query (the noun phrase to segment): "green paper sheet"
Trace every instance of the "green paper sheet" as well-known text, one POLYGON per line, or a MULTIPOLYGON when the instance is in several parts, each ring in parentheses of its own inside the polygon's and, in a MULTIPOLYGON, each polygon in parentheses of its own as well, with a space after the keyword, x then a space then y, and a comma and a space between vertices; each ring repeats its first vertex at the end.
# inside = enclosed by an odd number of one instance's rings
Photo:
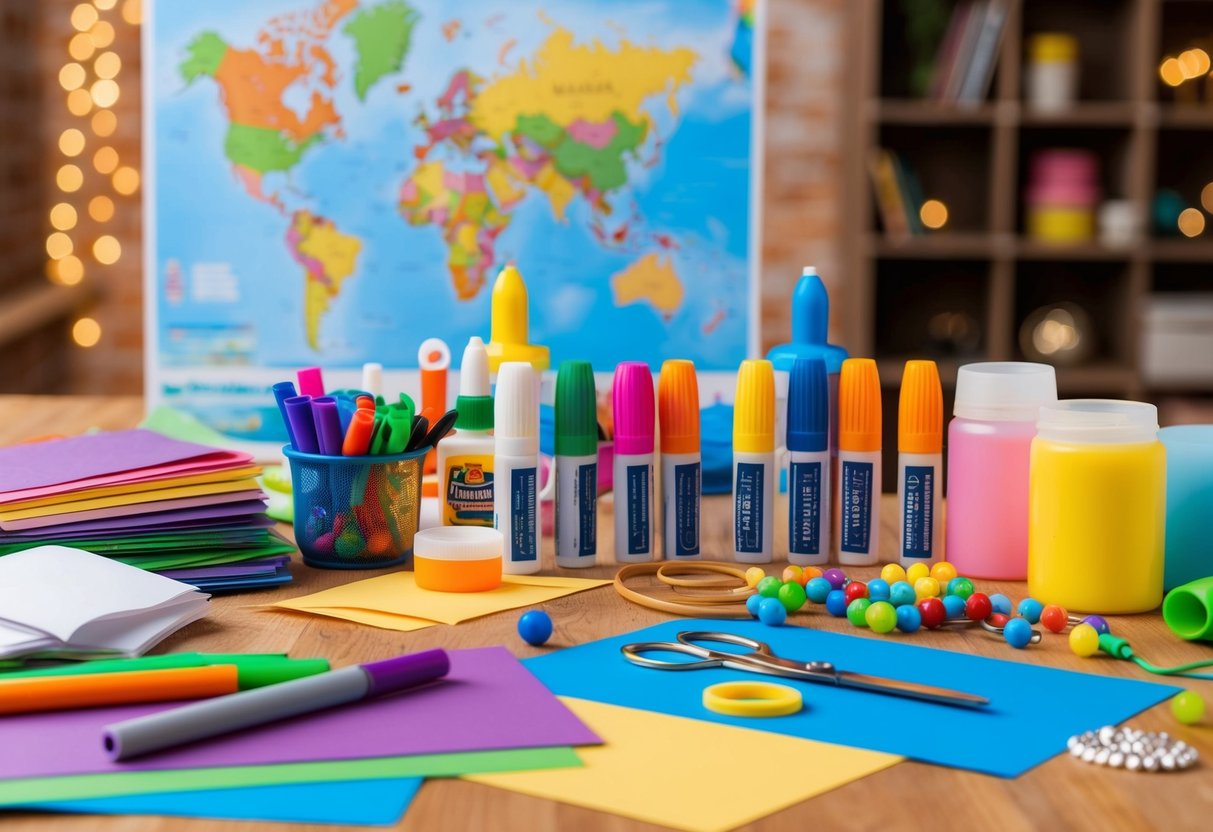
POLYGON ((571 747, 543 748, 409 756, 342 761, 164 771, 129 772, 0 781, 0 807, 10 807, 43 802, 156 793, 298 783, 378 779, 404 777, 452 777, 476 773, 504 772, 581 766, 581 760, 571 747))

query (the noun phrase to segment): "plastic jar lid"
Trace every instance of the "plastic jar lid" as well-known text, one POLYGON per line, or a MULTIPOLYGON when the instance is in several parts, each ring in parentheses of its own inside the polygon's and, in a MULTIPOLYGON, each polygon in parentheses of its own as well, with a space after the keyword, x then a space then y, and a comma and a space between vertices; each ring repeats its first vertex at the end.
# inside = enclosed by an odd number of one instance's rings
POLYGON ((1151 404, 1131 401, 1092 399, 1073 399, 1042 405, 1037 423, 1037 434, 1040 438, 1054 441, 1087 444, 1116 444, 1145 443, 1157 441, 1157 408, 1151 404))
POLYGON ((961 366, 958 371, 955 392, 954 415, 961 418, 986 421, 1036 422, 1042 405, 1057 402, 1055 369, 1050 365, 1027 362, 980 362, 961 366))
POLYGON ((495 529, 469 526, 444 526, 417 531, 414 537, 414 575, 418 588, 449 592, 474 592, 490 590, 500 585, 502 572, 503 535, 495 529))

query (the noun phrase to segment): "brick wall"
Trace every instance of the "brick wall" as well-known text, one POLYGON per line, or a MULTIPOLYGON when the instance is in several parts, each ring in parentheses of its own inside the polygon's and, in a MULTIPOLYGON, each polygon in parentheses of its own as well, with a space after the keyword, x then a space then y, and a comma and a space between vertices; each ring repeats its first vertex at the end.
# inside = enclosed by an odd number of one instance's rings
MULTIPOLYGON (((841 193, 841 118, 845 39, 845 0, 769 0, 768 62, 763 221, 762 317, 764 349, 789 337, 787 298, 803 265, 818 265, 839 302, 839 205, 841 193)), ((75 349, 74 387, 82 392, 140 392, 142 372, 141 262, 139 194, 127 199, 113 193, 110 181, 86 165, 98 145, 95 141, 84 155, 86 183, 80 194, 109 193, 119 208, 108 223, 83 222, 77 237, 85 245, 102 232, 116 236, 122 247, 122 258, 111 267, 86 262, 87 278, 101 295, 90 313, 102 324, 102 341, 92 349, 75 349)), ((124 21, 122 12, 131 0, 118 0, 100 15, 115 27, 114 50, 122 59, 121 96, 112 109, 117 117, 118 129, 106 143, 116 149, 124 166, 139 160, 139 28, 124 21)), ((68 126, 76 125, 87 131, 88 118, 69 115, 57 80, 72 34, 72 0, 45 0, 39 3, 48 35, 43 50, 43 76, 49 104, 44 117, 43 144, 53 150, 56 137, 68 126)), ((56 157, 49 166, 47 183, 53 188, 54 171, 63 160, 56 157)))

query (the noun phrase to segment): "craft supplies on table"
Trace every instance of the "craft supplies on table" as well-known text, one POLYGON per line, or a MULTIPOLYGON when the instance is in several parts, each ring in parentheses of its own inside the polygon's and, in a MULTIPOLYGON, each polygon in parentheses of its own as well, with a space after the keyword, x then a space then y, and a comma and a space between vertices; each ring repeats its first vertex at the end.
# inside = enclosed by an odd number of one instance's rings
POLYGON ((838 504, 840 515, 840 526, 836 557, 838 563, 845 565, 871 565, 878 562, 880 543, 880 497, 882 489, 882 418, 879 373, 874 359, 854 358, 843 361, 839 386, 839 451, 838 504))
POLYGON ((494 525, 504 538, 503 571, 508 574, 532 574, 539 571, 539 465, 538 408, 536 375, 529 363, 509 361, 500 366, 495 397, 494 434, 494 525))
POLYGON ((426 590, 449 592, 481 592, 494 589, 501 584, 503 571, 502 563, 504 540, 499 530, 468 526, 434 527, 418 531, 414 538, 414 556, 413 571, 417 587, 426 590))
POLYGON ((642 563, 625 565, 615 573, 613 584, 618 594, 627 600, 658 611, 693 617, 750 617, 745 601, 757 592, 746 580, 747 571, 728 564, 709 562, 693 563, 642 563), (640 591, 628 583, 636 577, 653 575, 665 589, 661 596, 640 591), (691 588, 698 590, 692 594, 678 591, 691 588), (724 576, 705 579, 704 576, 724 576))
POLYGON ((472 336, 462 355, 459 383, 460 388, 456 403, 457 417, 454 434, 438 444, 437 467, 439 479, 440 517, 443 525, 492 527, 493 523, 494 489, 494 442, 493 435, 494 404, 490 393, 488 363, 484 342, 477 336, 472 336))
POLYGON ((1198 752, 1182 740, 1173 740, 1165 733, 1140 731, 1127 727, 1108 726, 1071 737, 1067 744, 1070 755, 1087 763, 1150 773, 1183 770, 1195 765, 1199 757, 1198 752))
POLYGON ((796 358, 790 369, 787 388, 786 445, 788 452, 788 516, 789 520, 788 561, 801 566, 828 564, 832 546, 832 510, 829 385, 826 363, 820 358, 796 358))
POLYGON ((767 360, 747 360, 742 362, 737 378, 734 411, 733 448, 733 559, 743 563, 769 563, 772 559, 774 547, 775 481, 777 477, 775 459, 775 394, 773 365, 767 360))
POLYGON ((1041 405, 1057 402, 1055 369, 1049 365, 1024 362, 981 362, 961 366, 957 374, 954 411, 948 430, 948 497, 945 536, 947 559, 962 573, 978 578, 1022 580, 1027 576, 1029 467, 1031 446, 1041 405))
POLYGON ((1152 404, 1107 400, 1067 400, 1042 406, 1031 451, 1028 582, 1032 597, 1072 609, 1104 614, 1144 612, 1156 608, 1162 600, 1165 504, 1165 452, 1157 437, 1157 410, 1152 404))
POLYGON ((907 567, 915 563, 932 564, 942 559, 942 499, 943 395, 937 367, 934 361, 912 360, 905 363, 900 387, 898 426, 898 474, 897 485, 899 526, 898 545, 901 564, 907 567))
POLYGON ((561 363, 557 375, 555 397, 554 453, 555 499, 555 552, 557 566, 564 568, 579 568, 597 565, 598 449, 597 398, 592 366, 586 361, 566 361, 561 363))
POLYGON ((655 419, 654 386, 649 366, 642 362, 627 361, 619 364, 615 371, 612 390, 615 453, 613 465, 615 538, 615 559, 617 563, 645 562, 653 559, 653 527, 654 483, 653 478, 655 419))
POLYGON ((702 491, 702 460, 700 438, 700 413, 698 381, 694 364, 690 360, 673 359, 663 362, 658 379, 658 404, 661 459, 662 522, 663 529, 662 557, 671 560, 698 559, 700 555, 701 499, 702 491))
POLYGON ((1213 575, 1213 548, 1209 542, 1209 517, 1213 504, 1213 425, 1182 425, 1162 428, 1157 434, 1166 451, 1166 503, 1164 589, 1169 589, 1213 575))

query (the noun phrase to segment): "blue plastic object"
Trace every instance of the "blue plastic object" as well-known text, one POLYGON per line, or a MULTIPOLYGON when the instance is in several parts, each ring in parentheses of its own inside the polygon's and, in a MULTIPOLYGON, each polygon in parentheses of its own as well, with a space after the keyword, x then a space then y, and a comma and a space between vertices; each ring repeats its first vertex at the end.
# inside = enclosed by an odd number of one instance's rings
POLYGON ((913 633, 920 629, 922 622, 921 614, 918 608, 912 604, 907 604, 896 608, 897 622, 897 628, 904 633, 913 633))
POLYGON ((553 631, 553 623, 549 615, 541 610, 530 610, 520 617, 518 623, 518 631, 521 638, 527 643, 533 646, 540 646, 547 642, 553 631))
POLYGON ((830 590, 825 602, 827 612, 834 617, 842 617, 846 615, 847 604, 844 591, 840 589, 830 590))
POLYGON ((809 580, 805 585, 807 597, 809 601, 820 604, 825 603, 829 594, 833 589, 829 581, 822 577, 816 577, 809 580))
POLYGON ((1017 649, 1022 649, 1027 647, 1031 640, 1032 634, 1032 627, 1028 620, 1022 617, 1017 617, 1009 620, 1004 627, 1003 635, 1006 642, 1011 646, 1017 649))
POLYGON ((1043 604, 1033 598, 1026 598, 1020 601, 1017 611, 1019 615, 1026 619, 1032 625, 1039 623, 1040 617, 1043 610, 1043 604))
POLYGON ((840 374, 842 362, 848 357, 847 350, 840 346, 828 343, 829 313, 829 296, 824 284, 813 267, 805 267, 793 293, 791 317, 792 338, 790 342, 773 347, 766 356, 778 371, 791 372, 794 361, 798 358, 819 358, 823 360, 828 374, 840 374))
POLYGON ((764 624, 768 626, 779 626, 785 623, 787 616, 787 611, 783 604, 776 598, 763 598, 758 606, 758 619, 764 624))
POLYGON ((916 593, 912 585, 905 581, 897 581, 892 584, 890 588, 890 595, 889 599, 897 608, 906 605, 914 605, 917 600, 916 593))
POLYGON ((746 607, 751 616, 757 618, 759 615, 759 606, 765 598, 758 594, 753 594, 746 599, 746 607))
POLYGON ((1010 598, 1004 594, 998 593, 989 596, 993 612, 1000 613, 1007 615, 1012 615, 1012 602, 1010 598))
POLYGON ((888 582, 879 578, 875 578, 867 582, 868 596, 871 601, 891 601, 891 589, 888 582))
POLYGON ((949 595, 942 598, 945 609, 947 619, 965 618, 966 601, 963 598, 953 595, 949 595))
POLYGON ((802 452, 821 452, 829 449, 829 389, 826 366, 822 357, 796 358, 792 364, 789 377, 786 444, 789 451, 802 452))

